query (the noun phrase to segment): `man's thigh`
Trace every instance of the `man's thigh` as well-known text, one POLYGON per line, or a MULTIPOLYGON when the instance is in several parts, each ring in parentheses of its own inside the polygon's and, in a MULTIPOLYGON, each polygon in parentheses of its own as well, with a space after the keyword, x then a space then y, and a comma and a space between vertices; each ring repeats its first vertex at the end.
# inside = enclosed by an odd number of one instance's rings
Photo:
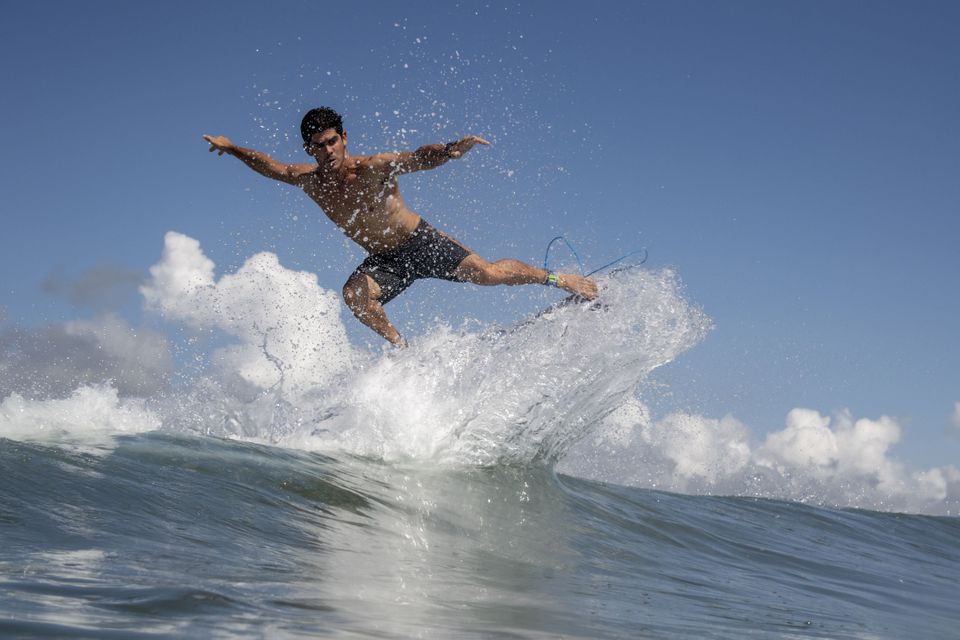
POLYGON ((476 284, 486 284, 490 279, 490 270, 492 265, 487 261, 475 253, 471 253, 465 258, 464 258, 454 272, 455 276, 464 281, 476 284))

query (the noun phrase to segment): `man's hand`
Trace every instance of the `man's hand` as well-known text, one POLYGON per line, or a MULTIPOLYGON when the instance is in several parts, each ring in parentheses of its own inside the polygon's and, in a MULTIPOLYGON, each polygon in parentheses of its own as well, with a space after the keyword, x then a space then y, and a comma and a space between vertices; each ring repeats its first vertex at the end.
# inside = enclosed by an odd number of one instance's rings
POLYGON ((226 136, 219 136, 203 135, 203 139, 207 141, 211 146, 209 150, 211 152, 217 151, 221 157, 224 153, 232 154, 235 147, 231 141, 226 136))
POLYGON ((467 136, 455 142, 445 144, 445 150, 449 158, 454 159, 458 159, 464 154, 477 144, 490 145, 490 142, 477 136, 467 136))

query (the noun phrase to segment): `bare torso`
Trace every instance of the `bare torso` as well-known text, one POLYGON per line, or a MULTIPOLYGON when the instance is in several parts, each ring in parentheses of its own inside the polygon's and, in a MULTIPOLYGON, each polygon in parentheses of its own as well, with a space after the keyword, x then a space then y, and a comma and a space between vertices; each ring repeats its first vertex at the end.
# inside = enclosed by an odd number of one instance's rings
POLYGON ((414 232, 421 218, 406 206, 400 193, 396 176, 371 162, 369 157, 355 157, 347 156, 341 169, 333 172, 314 171, 304 176, 302 187, 307 195, 321 207, 330 220, 352 240, 372 254, 381 253, 395 248, 404 242, 414 232))
MULTIPOLYGON (((423 145, 414 152, 395 152, 364 156, 350 156, 346 151, 346 133, 338 124, 339 116, 327 108, 325 118, 332 113, 337 119, 327 128, 304 135, 304 149, 317 164, 289 164, 276 161, 267 154, 235 145, 225 136, 203 135, 213 153, 233 155, 265 177, 299 187, 320 206, 330 220, 350 238, 371 254, 379 254, 397 248, 410 238, 421 221, 419 216, 407 207, 400 194, 397 180, 399 175, 438 167, 450 160, 459 158, 477 144, 488 145, 487 141, 477 136, 468 136, 446 144, 423 145)), ((467 249, 469 255, 460 260, 454 272, 431 276, 489 285, 502 284, 553 284, 569 292, 593 300, 597 294, 596 284, 587 277, 568 274, 554 274, 513 259, 504 259, 489 263, 467 249)), ((404 344, 403 339, 387 318, 379 301, 382 291, 379 281, 357 269, 344 286, 344 301, 359 319, 393 344, 404 344)), ((309 111, 304 122, 316 112, 324 112, 324 108, 309 111)))

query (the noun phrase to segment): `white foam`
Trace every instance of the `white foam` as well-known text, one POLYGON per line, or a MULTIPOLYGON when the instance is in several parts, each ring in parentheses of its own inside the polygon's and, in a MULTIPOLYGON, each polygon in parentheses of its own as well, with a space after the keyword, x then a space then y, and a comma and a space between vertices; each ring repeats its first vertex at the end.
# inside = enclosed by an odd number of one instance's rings
POLYGON ((16 440, 50 443, 107 443, 113 435, 139 433, 159 429, 163 425, 160 417, 147 408, 143 399, 121 399, 114 387, 102 385, 78 387, 70 397, 59 399, 31 400, 14 393, 5 398, 0 405, 0 437, 16 440))
POLYGON ((591 309, 589 304, 563 306, 514 327, 477 333, 440 328, 413 342, 409 350, 373 361, 338 387, 339 401, 325 417, 283 441, 300 447, 345 449, 354 453, 388 458, 427 458, 459 464, 524 463, 539 459, 556 460, 614 407, 622 403, 651 370, 666 363, 701 340, 709 324, 703 314, 684 301, 674 272, 648 272, 640 270, 618 275, 601 283, 602 310, 591 309))

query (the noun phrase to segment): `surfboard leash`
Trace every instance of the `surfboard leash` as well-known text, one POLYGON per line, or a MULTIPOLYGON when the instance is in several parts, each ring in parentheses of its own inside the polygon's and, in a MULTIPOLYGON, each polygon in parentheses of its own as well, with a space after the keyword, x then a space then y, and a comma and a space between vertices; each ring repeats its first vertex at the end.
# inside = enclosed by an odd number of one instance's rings
POLYGON ((588 277, 616 265, 629 257, 642 254, 642 259, 638 262, 629 266, 639 266, 645 263, 649 256, 647 249, 643 248, 629 252, 612 261, 597 268, 587 273, 584 273, 584 265, 579 255, 571 243, 563 236, 555 236, 548 244, 545 252, 543 268, 552 274, 552 271, 549 266, 549 257, 551 249, 556 242, 561 241, 567 246, 576 259, 581 275, 588 277))

